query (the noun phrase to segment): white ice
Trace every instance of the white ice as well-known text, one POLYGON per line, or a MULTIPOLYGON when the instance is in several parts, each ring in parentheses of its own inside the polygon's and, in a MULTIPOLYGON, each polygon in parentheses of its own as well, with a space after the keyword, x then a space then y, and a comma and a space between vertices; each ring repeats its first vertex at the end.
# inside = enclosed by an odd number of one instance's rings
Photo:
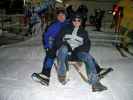
POLYGON ((133 80, 132 76, 133 70, 133 57, 129 56, 130 57, 123 58, 119 55, 118 51, 116 51, 114 47, 112 47, 92 46, 91 50, 91 54, 95 57, 99 64, 103 67, 111 67, 115 70, 112 73, 108 74, 105 78, 100 81, 109 88, 108 89, 108 90, 103 92, 99 92, 93 93, 91 90, 91 86, 85 83, 80 77, 74 68, 71 66, 69 74, 69 77, 70 81, 64 86, 59 83, 57 79, 57 75, 55 70, 53 67, 51 75, 50 86, 48 87, 43 86, 40 84, 33 81, 30 76, 34 72, 40 72, 42 68, 43 59, 45 55, 45 53, 42 46, 41 39, 41 35, 38 35, 38 36, 29 40, 25 42, 12 45, 4 46, 0 47, 0 100, 133 100, 133 80))

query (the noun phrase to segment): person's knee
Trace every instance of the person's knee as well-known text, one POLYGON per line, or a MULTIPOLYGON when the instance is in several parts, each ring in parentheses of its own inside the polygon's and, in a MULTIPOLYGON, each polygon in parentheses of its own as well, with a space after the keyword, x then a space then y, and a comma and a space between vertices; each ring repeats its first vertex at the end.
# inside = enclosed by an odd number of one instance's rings
POLYGON ((68 53, 68 50, 66 46, 63 46, 59 49, 58 54, 59 55, 64 55, 68 53))

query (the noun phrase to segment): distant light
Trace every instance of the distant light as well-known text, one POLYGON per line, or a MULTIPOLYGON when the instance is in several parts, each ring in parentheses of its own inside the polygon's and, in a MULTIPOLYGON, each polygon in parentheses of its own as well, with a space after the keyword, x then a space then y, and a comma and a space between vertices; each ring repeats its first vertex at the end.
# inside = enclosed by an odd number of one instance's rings
POLYGON ((22 1, 24 2, 24 7, 26 3, 26 0, 22 1))
POLYGON ((113 15, 116 15, 116 12, 113 12, 113 15))
POLYGON ((63 3, 63 1, 61 0, 56 0, 56 2, 63 3))

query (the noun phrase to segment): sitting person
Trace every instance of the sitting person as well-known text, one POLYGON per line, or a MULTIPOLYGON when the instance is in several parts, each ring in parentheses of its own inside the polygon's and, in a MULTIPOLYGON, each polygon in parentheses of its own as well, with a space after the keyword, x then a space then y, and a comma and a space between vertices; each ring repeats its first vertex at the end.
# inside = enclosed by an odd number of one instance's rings
POLYGON ((81 61, 90 66, 89 67, 87 70, 88 82, 88 83, 92 84, 92 90, 93 92, 107 90, 107 87, 106 87, 100 83, 99 78, 97 74, 96 67, 96 62, 95 62, 93 57, 89 54, 90 46, 90 39, 89 39, 87 31, 84 30, 81 25, 82 18, 81 17, 79 14, 75 14, 73 18, 72 19, 72 24, 62 29, 59 36, 56 39, 56 45, 58 49, 57 59, 59 67, 58 70, 58 75, 59 81, 63 84, 64 84, 66 83, 65 78, 66 80, 66 74, 68 67, 68 62, 69 56, 73 55, 81 61))

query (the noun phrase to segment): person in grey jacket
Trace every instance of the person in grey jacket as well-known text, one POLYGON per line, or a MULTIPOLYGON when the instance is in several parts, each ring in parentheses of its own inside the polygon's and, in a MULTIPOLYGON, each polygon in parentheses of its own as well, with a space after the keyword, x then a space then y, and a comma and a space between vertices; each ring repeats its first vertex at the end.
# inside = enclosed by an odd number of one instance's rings
POLYGON ((96 63, 94 62, 94 58, 89 54, 90 48, 90 40, 87 31, 83 30, 85 29, 81 27, 81 23, 82 19, 80 15, 79 14, 75 14, 72 20, 72 24, 68 25, 67 27, 63 28, 56 40, 56 45, 58 49, 58 51, 57 58, 59 66, 58 71, 58 75, 59 81, 63 84, 67 83, 66 82, 66 74, 68 66, 68 61, 70 56, 72 56, 78 58, 78 59, 86 64, 90 65, 89 66, 87 73, 88 79, 88 83, 92 85, 92 90, 93 92, 107 90, 107 87, 101 84, 101 83, 97 74, 96 67, 96 63))

